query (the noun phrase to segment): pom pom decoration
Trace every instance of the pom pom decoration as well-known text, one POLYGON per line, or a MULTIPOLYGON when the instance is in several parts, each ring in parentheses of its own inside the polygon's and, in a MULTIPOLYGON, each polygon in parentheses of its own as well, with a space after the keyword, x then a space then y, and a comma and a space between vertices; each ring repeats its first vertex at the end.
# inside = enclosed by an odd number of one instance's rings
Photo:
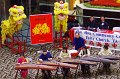
POLYGON ((117 44, 115 43, 111 45, 115 48, 117 47, 117 44))
POLYGON ((109 43, 105 43, 105 45, 109 46, 109 43))
POLYGON ((100 47, 103 45, 99 42, 97 42, 97 46, 101 46, 100 47))
POLYGON ((90 45, 94 45, 94 42, 92 41, 89 42, 90 45))
POLYGON ((54 25, 55 31, 60 32, 60 26, 62 25, 63 26, 62 31, 65 32, 67 31, 67 24, 69 11, 68 8, 68 3, 63 3, 63 1, 60 1, 60 4, 59 2, 55 2, 54 5, 54 11, 55 17, 54 15, 55 21, 55 27, 54 25))
POLYGON ((3 45, 5 41, 7 36, 11 37, 12 39, 13 34, 22 28, 23 20, 24 18, 25 20, 26 16, 24 12, 24 7, 23 6, 19 6, 15 5, 9 9, 9 15, 10 13, 8 20, 3 20, 0 27, 2 28, 1 35, 2 33, 2 43, 3 45))

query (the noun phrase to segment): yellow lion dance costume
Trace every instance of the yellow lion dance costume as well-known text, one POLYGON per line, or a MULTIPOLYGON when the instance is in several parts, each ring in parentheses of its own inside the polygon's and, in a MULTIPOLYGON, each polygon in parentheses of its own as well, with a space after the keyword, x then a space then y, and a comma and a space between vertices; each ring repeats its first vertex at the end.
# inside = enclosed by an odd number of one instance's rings
POLYGON ((60 27, 62 24, 62 31, 65 32, 67 31, 67 24, 69 11, 68 8, 68 3, 63 3, 63 1, 60 1, 60 4, 59 2, 55 2, 54 5, 54 11, 55 17, 54 15, 55 20, 55 24, 54 28, 55 26, 55 31, 59 32, 60 31, 60 27))
POLYGON ((120 3, 120 0, 116 0, 116 3, 120 3))
POLYGON ((12 35, 16 32, 22 28, 23 20, 25 17, 26 19, 26 16, 24 12, 24 7, 23 6, 19 6, 15 5, 9 9, 10 16, 9 16, 8 20, 6 20, 2 21, 1 25, 2 31, 1 30, 2 38, 2 43, 3 45, 5 41, 7 36, 12 38, 12 35))

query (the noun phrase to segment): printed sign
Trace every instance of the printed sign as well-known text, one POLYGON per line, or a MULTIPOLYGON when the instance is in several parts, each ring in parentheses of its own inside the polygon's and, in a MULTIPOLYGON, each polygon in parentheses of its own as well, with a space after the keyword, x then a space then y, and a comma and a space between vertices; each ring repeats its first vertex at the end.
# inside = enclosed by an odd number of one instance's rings
POLYGON ((95 47, 104 47, 102 46, 106 44, 109 45, 110 48, 116 50, 120 50, 119 47, 120 49, 120 33, 111 33, 113 34, 109 33, 105 33, 95 32, 87 30, 74 30, 74 35, 76 32, 81 34, 80 35, 80 36, 85 39, 86 43, 86 45, 89 45, 95 47))
POLYGON ((31 44, 36 44, 49 43, 53 42, 52 31, 52 14, 40 14, 36 15, 30 15, 30 30, 31 40, 31 44))

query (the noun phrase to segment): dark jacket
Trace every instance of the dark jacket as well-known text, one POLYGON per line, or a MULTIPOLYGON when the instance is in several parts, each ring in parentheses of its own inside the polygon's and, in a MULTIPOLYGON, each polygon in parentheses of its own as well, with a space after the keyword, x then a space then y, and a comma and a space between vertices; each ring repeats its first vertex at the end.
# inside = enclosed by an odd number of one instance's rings
POLYGON ((75 50, 79 50, 78 49, 85 46, 85 44, 84 39, 80 37, 78 38, 75 37, 73 41, 73 46, 75 46, 75 50))
POLYGON ((108 30, 109 28, 108 23, 106 22, 100 22, 99 25, 99 29, 103 29, 108 30))

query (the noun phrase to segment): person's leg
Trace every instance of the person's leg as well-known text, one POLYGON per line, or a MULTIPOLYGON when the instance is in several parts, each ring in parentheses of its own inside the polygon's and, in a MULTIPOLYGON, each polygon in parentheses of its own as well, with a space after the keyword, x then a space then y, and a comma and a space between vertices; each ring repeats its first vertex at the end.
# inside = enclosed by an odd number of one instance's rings
POLYGON ((106 71, 106 63, 103 63, 103 71, 106 71))
POLYGON ((65 79, 67 77, 70 70, 70 68, 63 68, 63 79, 65 79))
POLYGON ((66 76, 66 68, 63 68, 63 76, 66 76))
POLYGON ((81 70, 83 75, 85 75, 85 65, 83 64, 81 64, 81 70))
POLYGON ((42 75, 43 79, 47 79, 47 75, 45 70, 42 70, 42 75))
POLYGON ((70 68, 65 68, 65 73, 67 77, 70 70, 70 68))
POLYGON ((90 65, 85 65, 86 74, 88 74, 90 76, 91 75, 90 70, 90 65))
POLYGON ((109 74, 111 73, 110 66, 110 64, 108 62, 106 65, 106 73, 109 74))
POLYGON ((107 73, 106 72, 106 65, 107 64, 103 63, 102 73, 101 74, 107 73))
POLYGON ((90 66, 88 65, 84 66, 87 68, 85 68, 87 73, 90 74, 90 66))
POLYGON ((61 68, 64 69, 62 71, 63 75, 63 79, 65 79, 66 75, 65 74, 65 68, 61 68))
POLYGON ((47 75, 49 79, 53 78, 52 77, 52 74, 50 70, 47 70, 47 75))
POLYGON ((107 72, 105 73, 110 73, 111 72, 110 69, 110 64, 108 63, 103 63, 103 71, 107 72))
POLYGON ((21 70, 20 75, 21 73, 21 79, 23 79, 27 78, 28 72, 28 70, 26 68, 25 70, 21 70))

